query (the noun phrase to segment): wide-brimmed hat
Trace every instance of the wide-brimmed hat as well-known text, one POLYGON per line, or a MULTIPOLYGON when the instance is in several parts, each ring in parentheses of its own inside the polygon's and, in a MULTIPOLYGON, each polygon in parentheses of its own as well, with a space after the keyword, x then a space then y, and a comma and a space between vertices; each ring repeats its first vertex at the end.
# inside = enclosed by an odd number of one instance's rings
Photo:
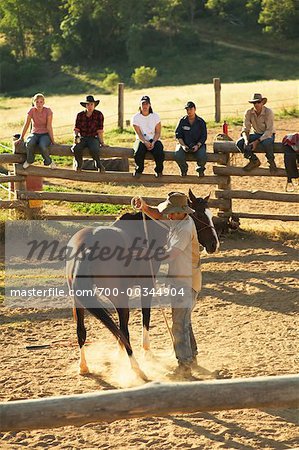
POLYGON ((86 101, 83 101, 79 103, 84 107, 86 107, 87 103, 89 103, 93 102, 95 105, 96 107, 99 104, 100 100, 95 100, 93 96, 94 95, 87 95, 86 97, 86 101))
POLYGON ((263 102, 263 104, 266 104, 267 100, 267 98, 262 96, 262 94, 258 93, 254 93, 251 99, 247 101, 250 103, 263 102))
POLYGON ((175 213, 185 213, 190 214, 194 212, 194 210, 189 207, 188 204, 188 200, 187 196, 183 193, 177 192, 173 192, 169 194, 166 200, 158 205, 158 209, 160 213, 166 214, 175 213))

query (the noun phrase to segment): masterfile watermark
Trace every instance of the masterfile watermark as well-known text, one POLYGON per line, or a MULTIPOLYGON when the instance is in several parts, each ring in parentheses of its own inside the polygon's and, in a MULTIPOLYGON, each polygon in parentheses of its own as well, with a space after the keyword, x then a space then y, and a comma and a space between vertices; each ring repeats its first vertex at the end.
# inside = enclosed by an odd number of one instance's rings
POLYGON ((128 248, 120 245, 112 246, 103 245, 97 240, 90 245, 84 242, 76 249, 70 245, 61 246, 59 240, 44 240, 40 241, 35 239, 27 243, 28 249, 28 253, 26 257, 28 261, 35 259, 39 262, 45 258, 49 261, 61 261, 66 262, 76 259, 81 261, 86 259, 91 262, 96 260, 105 262, 111 260, 123 261, 126 268, 134 261, 146 261, 153 260, 160 262, 167 260, 169 257, 164 246, 157 246, 157 239, 151 239, 148 243, 148 240, 136 237, 128 248))
POLYGON ((179 308, 192 298, 192 262, 191 253, 185 256, 184 263, 179 265, 170 258, 167 230, 160 228, 154 221, 146 220, 146 230, 141 220, 124 220, 111 224, 104 222, 95 225, 88 222, 20 221, 8 223, 6 228, 5 251, 5 305, 13 307, 35 308, 72 307, 73 305, 90 308, 105 307, 129 307, 173 305, 175 298, 179 308))

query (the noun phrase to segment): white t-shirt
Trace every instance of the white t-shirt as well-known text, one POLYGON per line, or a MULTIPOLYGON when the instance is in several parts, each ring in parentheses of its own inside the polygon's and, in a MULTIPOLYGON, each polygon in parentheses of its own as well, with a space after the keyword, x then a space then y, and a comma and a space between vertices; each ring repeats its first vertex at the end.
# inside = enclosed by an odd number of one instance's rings
POLYGON ((188 285, 198 293, 201 289, 201 280, 200 257, 200 249, 195 225, 191 217, 187 216, 185 219, 178 221, 168 221, 168 225, 170 228, 168 242, 168 249, 176 248, 182 251, 174 260, 169 262, 169 268, 168 275, 170 278, 177 279, 181 285, 188 285))
MULTIPOLYGON (((132 117, 131 122, 132 126, 136 125, 140 128, 145 140, 149 141, 149 140, 154 138, 155 132, 155 128, 158 123, 160 123, 160 118, 158 114, 154 112, 149 114, 148 116, 144 116, 139 112, 132 117)), ((135 131, 136 135, 136 139, 139 139, 139 137, 135 131)))

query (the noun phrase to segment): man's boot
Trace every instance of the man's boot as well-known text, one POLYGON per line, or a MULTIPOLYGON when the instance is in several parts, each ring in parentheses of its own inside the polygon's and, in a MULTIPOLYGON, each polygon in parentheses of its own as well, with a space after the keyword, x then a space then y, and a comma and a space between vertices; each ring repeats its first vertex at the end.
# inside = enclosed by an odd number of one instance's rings
POLYGON ((100 160, 96 160, 96 165, 99 172, 104 173, 105 173, 105 168, 103 164, 102 164, 100 160))
POLYGON ((248 164, 243 167, 243 170, 248 172, 254 169, 259 167, 261 164, 260 160, 255 156, 255 158, 251 158, 248 164))
POLYGON ((269 164, 270 173, 273 174, 275 174, 276 173, 278 168, 277 167, 275 161, 270 161, 269 164))

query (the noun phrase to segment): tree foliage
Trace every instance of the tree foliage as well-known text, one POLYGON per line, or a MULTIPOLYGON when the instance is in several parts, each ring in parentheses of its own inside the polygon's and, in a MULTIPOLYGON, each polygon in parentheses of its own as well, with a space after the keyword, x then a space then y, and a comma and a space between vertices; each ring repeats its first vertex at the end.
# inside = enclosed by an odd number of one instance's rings
POLYGON ((149 64, 148 57, 154 56, 155 52, 175 52, 175 48, 184 48, 194 45, 194 38, 200 37, 200 21, 208 16, 215 17, 215 21, 223 18, 233 24, 251 26, 253 32, 262 29, 267 33, 277 34, 292 39, 298 37, 299 9, 298 0, 124 0, 0 0, 0 45, 5 47, 1 68, 1 78, 9 80, 12 67, 20 61, 30 60, 30 64, 37 60, 63 62, 63 64, 113 66, 115 61, 121 61, 129 66, 128 71, 135 67, 149 64))
POLYGON ((279 34, 285 36, 289 38, 295 38, 299 36, 299 4, 298 0, 262 0, 262 8, 260 16, 259 21, 264 27, 265 31, 275 34, 279 34))
POLYGON ((146 87, 153 83, 153 82, 157 76, 157 72, 156 68, 147 67, 143 66, 141 66, 137 68, 136 67, 132 75, 132 79, 133 79, 135 84, 139 87, 146 87))

